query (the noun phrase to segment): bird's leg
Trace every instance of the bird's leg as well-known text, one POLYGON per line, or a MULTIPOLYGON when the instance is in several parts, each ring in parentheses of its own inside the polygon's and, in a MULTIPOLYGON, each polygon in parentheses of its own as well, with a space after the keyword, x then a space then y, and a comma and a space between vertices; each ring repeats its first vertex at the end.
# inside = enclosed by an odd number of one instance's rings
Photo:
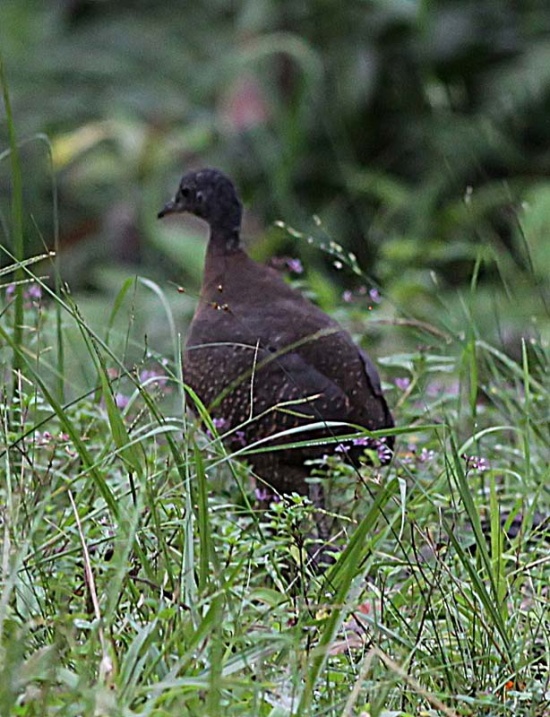
POLYGON ((318 537, 326 543, 330 537, 330 532, 325 507, 324 491, 323 487, 319 481, 314 481, 309 484, 309 497, 312 503, 317 510, 318 511, 315 518, 317 529, 318 537))
POLYGON ((334 562, 334 558, 329 551, 330 540, 331 536, 331 521, 326 511, 325 504, 324 490, 320 481, 314 481, 309 484, 309 497, 311 501, 316 509, 315 522, 317 530, 317 536, 321 542, 309 555, 317 566, 322 565, 328 566, 334 562))

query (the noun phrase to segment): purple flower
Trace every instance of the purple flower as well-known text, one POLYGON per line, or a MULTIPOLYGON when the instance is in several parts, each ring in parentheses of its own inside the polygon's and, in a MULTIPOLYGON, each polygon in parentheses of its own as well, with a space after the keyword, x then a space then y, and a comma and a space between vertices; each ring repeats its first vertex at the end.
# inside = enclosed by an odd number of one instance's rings
POLYGON ((42 292, 40 286, 36 285, 30 285, 29 289, 23 292, 24 302, 24 306, 25 310, 34 309, 39 309, 42 292))
MULTIPOLYGON (((227 427, 227 420, 222 417, 214 417, 212 420, 213 425, 217 432, 223 432, 227 427)), ((213 433, 207 428, 206 433, 209 438, 213 439, 214 437, 213 433)))
POLYGON ((485 458, 476 456, 469 456, 465 454, 461 457, 466 461, 466 466, 467 470, 472 469, 481 472, 487 471, 490 467, 488 462, 485 458))
POLYGON ((303 274, 303 266, 299 258, 288 258, 286 261, 287 268, 293 273, 298 274, 303 274))
POLYGON ((426 394, 431 397, 437 397, 444 393, 448 397, 459 395, 460 387, 458 380, 447 385, 438 380, 435 380, 427 385, 426 390, 426 394))
POLYGON ((139 377, 141 383, 143 384, 151 382, 158 386, 164 387, 167 382, 168 378, 165 374, 153 370, 145 369, 140 372, 139 377))
POLYGON ((116 406, 120 409, 123 409, 128 405, 129 401, 129 397, 126 396, 120 393, 116 393, 115 396, 115 402, 116 406))
MULTIPOLYGON (((42 297, 42 290, 39 284, 28 284, 28 287, 23 290, 23 295, 26 300, 32 304, 34 302, 39 302, 42 297)), ((11 299, 15 295, 16 289, 16 284, 11 282, 6 288, 5 296, 6 294, 6 299, 11 299)))
POLYGON ((434 450, 429 450, 425 448, 422 448, 421 452, 418 457, 419 461, 423 463, 430 461, 434 458, 435 454, 434 450))
POLYGON ((397 377, 394 382, 397 388, 403 391, 407 390, 410 386, 411 382, 410 378, 406 377, 397 377))
POLYGON ((426 394, 430 397, 437 397, 443 390, 443 385, 440 381, 436 380, 429 383, 426 388, 426 394))
POLYGON ((342 295, 342 300, 346 303, 351 303, 353 300, 353 293, 349 290, 345 290, 342 295))
POLYGON ((242 430, 237 430, 234 435, 233 437, 233 441, 239 445, 242 446, 246 446, 246 439, 245 432, 242 430))
POLYGON ((386 464, 391 460, 392 456, 392 452, 390 448, 381 441, 377 447, 377 452, 378 458, 382 464, 386 464))
POLYGON ((61 442, 66 443, 70 442, 70 438, 68 434, 61 432, 55 436, 48 431, 41 432, 37 431, 34 434, 37 445, 42 446, 47 446, 52 445, 55 447, 56 444, 61 442))
POLYGON ((53 438, 52 434, 47 431, 42 432, 36 431, 35 436, 36 443, 41 446, 45 446, 49 445, 53 438))
POLYGON ((255 496, 257 500, 261 502, 265 502, 272 499, 273 495, 271 491, 267 488, 263 487, 256 487, 255 492, 255 496))
POLYGON ((334 452, 337 453, 346 453, 349 451, 350 447, 349 445, 340 443, 335 447, 334 452))
POLYGON ((378 458, 382 464, 389 462, 392 456, 392 451, 386 444, 386 438, 375 439, 369 437, 363 436, 352 440, 353 446, 362 446, 369 450, 376 450, 378 458))
POLYGON ((25 293, 26 297, 32 300, 39 301, 42 297, 42 290, 39 284, 31 284, 28 288, 25 293))
POLYGON ((378 289, 374 288, 371 288, 368 293, 371 300, 375 303, 380 303, 381 299, 380 293, 379 293, 378 289))

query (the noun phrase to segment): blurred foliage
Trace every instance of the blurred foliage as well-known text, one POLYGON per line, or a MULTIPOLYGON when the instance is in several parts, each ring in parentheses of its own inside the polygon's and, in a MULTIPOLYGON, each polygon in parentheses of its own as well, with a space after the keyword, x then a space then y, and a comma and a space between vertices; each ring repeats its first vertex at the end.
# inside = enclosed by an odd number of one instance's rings
MULTIPOLYGON (((545 0, 442 0, 432 3, 409 0, 352 0, 336 8, 325 0, 209 0, 203 4, 129 0, 1 0, 0 37, 20 137, 23 149, 27 218, 28 252, 39 251, 59 231, 64 277, 74 288, 117 289, 117 266, 137 265, 141 274, 182 283, 193 292, 197 287, 203 247, 202 230, 196 223, 158 224, 155 212, 173 192, 182 171, 201 164, 219 165, 233 176, 242 189, 246 206, 254 208, 245 229, 258 259, 280 252, 300 253, 311 270, 326 275, 328 263, 304 241, 298 248, 281 229, 260 230, 278 218, 321 241, 324 233, 355 253, 371 278, 381 283, 397 304, 427 315, 433 310, 433 297, 469 283, 477 259, 481 259, 479 277, 490 299, 515 287, 523 317, 548 312, 550 195, 550 7, 545 0), (59 221, 52 213, 53 176, 59 193, 59 221), (48 136, 50 148, 37 135, 48 136)), ((5 161, 0 167, 1 217, 6 222, 9 172, 5 161)), ((0 142, 4 149, 6 128, 2 116, 0 142)))

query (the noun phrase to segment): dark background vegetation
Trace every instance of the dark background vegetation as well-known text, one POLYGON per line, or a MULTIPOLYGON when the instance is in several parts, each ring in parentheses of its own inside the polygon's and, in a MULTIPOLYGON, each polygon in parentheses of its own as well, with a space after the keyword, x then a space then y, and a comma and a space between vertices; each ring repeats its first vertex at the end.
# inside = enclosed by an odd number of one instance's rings
MULTIPOLYGON (((236 179, 249 211, 244 238, 261 261, 276 253, 302 257, 313 289, 328 308, 338 302, 341 289, 356 289, 366 278, 334 271, 332 259, 317 248, 331 239, 354 252, 370 284, 380 285, 398 311, 429 318, 442 300, 454 307, 458 288, 467 286, 479 260, 479 291, 488 297, 478 318, 483 328, 517 352, 518 336, 538 334, 547 315, 550 262, 550 7, 545 0, 441 0, 435 3, 354 0, 337 5, 323 0, 210 0, 206 3, 105 0, 1 0, 0 34, 24 165, 26 240, 29 255, 53 244, 57 219, 52 214, 54 181, 58 191, 60 256, 63 276, 74 291, 88 291, 92 302, 113 296, 124 278, 135 273, 184 285, 190 296, 181 300, 183 313, 191 311, 202 264, 203 229, 195 224, 156 222, 156 211, 173 192, 182 171, 204 164, 220 166, 236 179), (279 219, 313 239, 313 247, 273 225, 279 219)), ((8 161, 0 164, 1 220, 7 221, 10 184, 8 161)), ((6 126, 0 123, 0 143, 6 148, 6 126)))

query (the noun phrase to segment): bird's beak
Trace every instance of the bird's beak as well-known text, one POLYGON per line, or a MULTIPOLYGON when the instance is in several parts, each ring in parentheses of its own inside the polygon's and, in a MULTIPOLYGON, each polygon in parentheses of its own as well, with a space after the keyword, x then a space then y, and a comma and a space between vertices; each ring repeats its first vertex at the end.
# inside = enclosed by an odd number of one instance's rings
POLYGON ((178 211, 179 207, 175 200, 172 200, 165 204, 165 205, 159 213, 156 217, 160 219, 167 215, 178 211))

